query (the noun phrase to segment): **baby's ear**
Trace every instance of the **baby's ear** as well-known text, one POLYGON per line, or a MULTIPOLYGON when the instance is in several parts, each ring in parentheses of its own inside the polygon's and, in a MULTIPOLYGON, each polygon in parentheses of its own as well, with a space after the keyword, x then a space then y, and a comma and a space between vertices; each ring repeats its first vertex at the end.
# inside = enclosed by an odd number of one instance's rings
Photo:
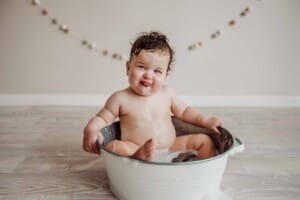
POLYGON ((128 72, 130 67, 130 60, 126 62, 126 73, 128 76, 128 72))

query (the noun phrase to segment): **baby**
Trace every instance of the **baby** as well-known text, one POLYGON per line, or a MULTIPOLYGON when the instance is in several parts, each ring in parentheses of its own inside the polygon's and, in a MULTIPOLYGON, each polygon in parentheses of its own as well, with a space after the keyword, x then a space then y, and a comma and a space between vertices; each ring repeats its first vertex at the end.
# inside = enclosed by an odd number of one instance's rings
POLYGON ((173 116, 186 122, 208 128, 219 134, 218 127, 223 125, 217 118, 208 118, 199 113, 196 109, 188 106, 178 97, 173 89, 164 84, 170 70, 171 64, 174 58, 174 52, 170 46, 166 36, 158 32, 148 32, 139 36, 132 45, 129 59, 126 64, 126 69, 128 78, 129 86, 112 94, 98 114, 89 121, 84 130, 83 147, 85 151, 93 153, 100 153, 97 141, 101 144, 104 140, 100 130, 112 123, 119 117, 121 129, 121 140, 114 140, 107 144, 106 148, 111 151, 120 155, 142 160, 151 161, 154 157, 154 153, 155 149, 167 149, 171 152, 188 149, 196 150, 199 159, 205 159, 214 156, 216 151, 214 144, 210 138, 203 134, 192 134, 176 137, 175 129, 172 123, 171 117, 173 116))

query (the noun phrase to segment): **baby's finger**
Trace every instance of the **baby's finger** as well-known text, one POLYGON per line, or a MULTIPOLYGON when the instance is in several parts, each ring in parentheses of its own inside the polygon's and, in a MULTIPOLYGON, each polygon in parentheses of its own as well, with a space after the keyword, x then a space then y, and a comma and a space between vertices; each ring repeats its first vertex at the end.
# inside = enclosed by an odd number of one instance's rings
POLYGON ((212 126, 219 127, 223 125, 221 121, 219 119, 215 118, 214 119, 212 124, 214 125, 212 126))
POLYGON ((218 136, 221 136, 221 132, 216 128, 218 127, 213 127, 212 131, 213 130, 216 134, 217 132, 218 136))
POLYGON ((94 151, 96 154, 100 154, 100 148, 99 143, 97 140, 94 145, 94 151))
POLYGON ((86 139, 85 147, 87 148, 85 148, 87 152, 92 153, 96 152, 95 151, 94 148, 93 141, 89 139, 86 139))
POLYGON ((224 127, 222 122, 218 122, 220 123, 216 126, 218 127, 222 127, 223 128, 224 127))
POLYGON ((98 149, 96 143, 97 142, 94 142, 91 144, 92 148, 92 153, 98 153, 98 149))
POLYGON ((89 145, 85 145, 84 148, 85 151, 87 152, 91 152, 91 147, 89 145))
POLYGON ((84 139, 83 146, 84 151, 89 152, 90 152, 90 148, 86 141, 86 139, 84 139))

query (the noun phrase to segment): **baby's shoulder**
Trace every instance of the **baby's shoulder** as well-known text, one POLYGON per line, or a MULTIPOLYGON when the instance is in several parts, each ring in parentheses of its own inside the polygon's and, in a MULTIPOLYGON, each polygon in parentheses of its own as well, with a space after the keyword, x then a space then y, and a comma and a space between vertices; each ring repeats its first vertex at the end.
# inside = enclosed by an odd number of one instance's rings
POLYGON ((166 85, 165 84, 162 88, 162 91, 163 93, 168 95, 171 96, 175 95, 176 93, 174 89, 166 85))
POLYGON ((112 102, 116 103, 118 102, 120 103, 123 98, 124 100, 124 98, 127 94, 126 89, 122 89, 124 90, 119 90, 113 93, 108 97, 107 102, 112 102))
POLYGON ((112 96, 110 97, 118 97, 123 95, 127 92, 124 91, 126 90, 124 89, 116 91, 110 95, 112 96))

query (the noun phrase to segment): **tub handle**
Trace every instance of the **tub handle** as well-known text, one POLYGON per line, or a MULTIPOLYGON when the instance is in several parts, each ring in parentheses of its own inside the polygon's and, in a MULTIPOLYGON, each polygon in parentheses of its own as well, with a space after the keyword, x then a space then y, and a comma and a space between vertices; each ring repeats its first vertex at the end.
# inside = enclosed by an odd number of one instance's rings
POLYGON ((234 138, 234 147, 229 151, 231 152, 229 152, 231 156, 235 156, 234 155, 243 151, 245 147, 241 140, 239 138, 235 137, 234 138))

